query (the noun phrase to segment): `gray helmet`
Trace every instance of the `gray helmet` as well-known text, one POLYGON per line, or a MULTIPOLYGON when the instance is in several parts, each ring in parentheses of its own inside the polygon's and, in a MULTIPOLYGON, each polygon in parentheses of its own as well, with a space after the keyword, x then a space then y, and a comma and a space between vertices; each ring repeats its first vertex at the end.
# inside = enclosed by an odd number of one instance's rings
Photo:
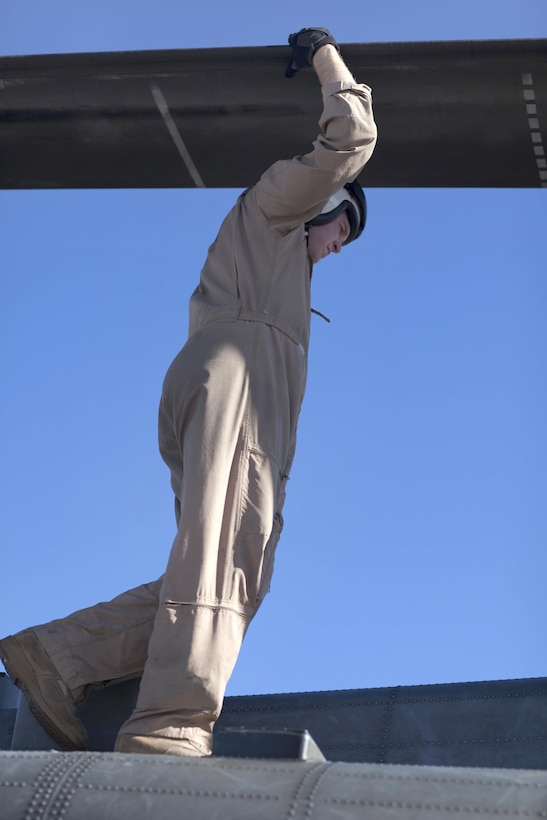
POLYGON ((308 223, 310 226, 327 224, 337 218, 343 211, 347 212, 350 225, 350 234, 343 244, 346 245, 359 237, 365 227, 367 212, 366 200, 364 192, 360 184, 356 180, 349 183, 330 197, 322 211, 308 223))

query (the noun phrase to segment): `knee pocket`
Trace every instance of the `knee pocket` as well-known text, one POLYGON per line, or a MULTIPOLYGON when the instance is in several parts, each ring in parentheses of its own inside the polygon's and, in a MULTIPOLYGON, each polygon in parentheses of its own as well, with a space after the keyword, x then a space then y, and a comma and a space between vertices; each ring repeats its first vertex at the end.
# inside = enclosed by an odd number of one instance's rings
POLYGON ((236 564, 240 562, 246 566, 247 592, 249 601, 259 604, 268 591, 272 575, 275 551, 283 526, 282 510, 285 493, 286 479, 276 459, 257 448, 250 446, 243 455, 238 515, 236 524, 235 547, 234 557, 236 564))
POLYGON ((242 463, 240 467, 240 482, 238 512, 235 530, 239 532, 269 535, 272 530, 275 514, 278 508, 282 477, 280 468, 275 459, 256 448, 250 447, 242 454, 242 463))
POLYGON ((269 536, 253 533, 239 532, 235 538, 233 556, 233 568, 231 574, 231 581, 233 585, 231 596, 240 601, 244 611, 253 614, 269 590, 274 566, 275 553, 282 527, 282 521, 281 516, 275 516, 272 529, 269 536))

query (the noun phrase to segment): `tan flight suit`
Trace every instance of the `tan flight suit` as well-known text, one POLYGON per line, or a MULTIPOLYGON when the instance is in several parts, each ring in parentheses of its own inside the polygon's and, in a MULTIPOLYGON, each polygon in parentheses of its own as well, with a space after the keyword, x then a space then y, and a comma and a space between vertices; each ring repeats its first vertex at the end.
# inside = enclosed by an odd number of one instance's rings
POLYGON ((355 178, 372 153, 376 137, 368 86, 334 82, 322 88, 324 104, 320 134, 308 155, 275 163, 253 188, 241 195, 223 223, 202 271, 199 285, 190 300, 189 339, 166 374, 159 414, 160 453, 171 471, 178 528, 164 578, 67 617, 34 629, 75 698, 82 699, 89 684, 143 675, 136 709, 121 732, 191 738, 209 750, 214 724, 247 627, 268 589, 281 528, 285 486, 293 457, 297 422, 305 388, 310 318, 310 264, 304 225, 321 211, 330 195, 355 178))

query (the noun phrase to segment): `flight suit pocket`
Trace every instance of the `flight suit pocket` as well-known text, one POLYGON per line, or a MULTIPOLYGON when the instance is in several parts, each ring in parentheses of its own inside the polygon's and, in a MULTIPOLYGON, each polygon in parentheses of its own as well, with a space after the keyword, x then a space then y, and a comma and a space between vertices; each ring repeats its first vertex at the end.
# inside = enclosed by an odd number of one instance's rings
POLYGON ((244 457, 247 462, 243 471, 238 521, 238 530, 242 532, 260 534, 270 534, 276 508, 276 503, 279 493, 281 477, 280 470, 274 459, 257 449, 249 448, 244 457))
POLYGON ((282 493, 283 478, 276 460, 256 448, 248 448, 244 456, 246 463, 242 475, 241 490, 236 540, 236 550, 235 561, 246 566, 247 591, 249 602, 259 604, 268 590, 273 570, 273 559, 283 524, 280 508, 280 501, 282 493))

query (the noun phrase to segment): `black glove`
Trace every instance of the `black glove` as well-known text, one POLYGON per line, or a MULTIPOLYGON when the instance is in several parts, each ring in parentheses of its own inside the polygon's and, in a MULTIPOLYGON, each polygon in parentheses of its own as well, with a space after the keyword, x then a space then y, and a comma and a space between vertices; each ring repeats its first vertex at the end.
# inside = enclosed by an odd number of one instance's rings
POLYGON ((297 73, 299 69, 307 65, 311 66, 313 57, 318 49, 325 45, 329 44, 334 45, 340 53, 339 47, 335 40, 328 30, 324 28, 304 28, 298 32, 290 35, 288 41, 293 50, 285 72, 286 78, 291 78, 297 73))

